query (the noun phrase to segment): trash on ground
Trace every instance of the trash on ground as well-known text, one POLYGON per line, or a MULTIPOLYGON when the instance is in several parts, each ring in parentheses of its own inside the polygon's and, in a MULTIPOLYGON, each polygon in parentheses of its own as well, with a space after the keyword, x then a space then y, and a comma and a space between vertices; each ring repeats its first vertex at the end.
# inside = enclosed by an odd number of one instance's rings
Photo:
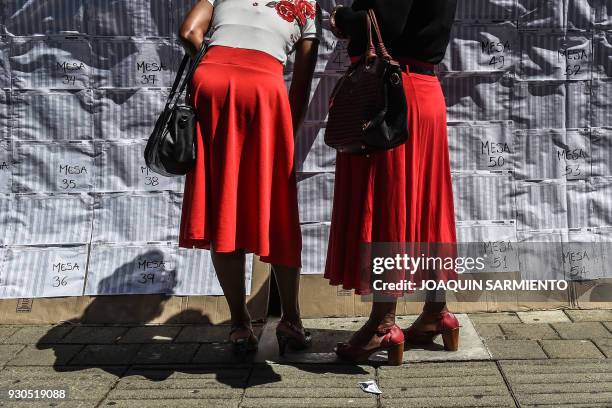
POLYGON ((377 384, 374 380, 367 380, 369 381, 359 382, 359 384, 360 388, 365 392, 378 395, 382 394, 382 392, 379 388, 377 384))

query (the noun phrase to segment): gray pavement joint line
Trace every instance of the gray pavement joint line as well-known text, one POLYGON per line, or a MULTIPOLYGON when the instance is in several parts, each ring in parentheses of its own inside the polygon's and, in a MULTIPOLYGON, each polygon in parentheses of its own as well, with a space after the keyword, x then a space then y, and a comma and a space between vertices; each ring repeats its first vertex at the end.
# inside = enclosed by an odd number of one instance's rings
POLYGON ((567 316, 570 321, 570 322, 574 323, 575 322, 570 314, 567 313, 568 310, 572 310, 570 309, 563 309, 563 313, 567 316))
POLYGON ((105 394, 95 406, 95 408, 99 408, 104 402, 108 397, 112 391, 116 388, 119 383, 124 377, 125 374, 129 371, 131 366, 126 366, 121 374, 117 376, 117 377, 112 385, 105 394))
MULTIPOLYGON (((376 366, 378 367, 375 367, 375 380, 376 384, 379 386, 380 389, 380 378, 379 373, 380 367, 376 366)), ((376 403, 377 401, 376 407, 379 408, 383 408, 382 398, 381 395, 377 395, 376 398, 376 403)))
POLYGON ((242 389, 242 393, 240 397, 240 399, 238 403, 238 408, 242 408, 243 405, 242 405, 246 395, 246 390, 249 386, 250 381, 253 374, 255 370, 255 365, 251 364, 249 368, 250 368, 250 370, 245 383, 244 387, 242 389))
POLYGON ((18 355, 26 348, 27 348, 27 345, 19 345, 22 347, 16 353, 3 364, 2 369, 3 370, 7 367, 10 362, 17 358, 18 355))
POLYGON ((594 341, 593 340, 593 339, 588 340, 594 345, 596 349, 598 349, 603 356, 607 358, 608 358, 608 354, 598 345, 598 342, 594 341))
POLYGON ((499 360, 495 362, 496 366, 507 388, 510 395, 514 401, 516 408, 520 408, 521 406, 514 392, 509 380, 508 380, 502 367, 499 360))
POLYGON ((550 328, 551 326, 551 328, 559 337, 559 339, 565 339, 557 329, 556 330, 553 324, 549 324, 547 323, 550 328))
MULTIPOLYGON (((183 331, 185 329, 186 325, 181 325, 179 330, 173 338, 170 344, 181 344, 177 342, 177 340, 183 331)), ((199 351, 199 349, 195 352, 199 351)))
POLYGON ((536 341, 541 349, 548 359, 553 359, 549 353, 546 350, 542 343, 542 340, 540 339, 536 340, 536 341))

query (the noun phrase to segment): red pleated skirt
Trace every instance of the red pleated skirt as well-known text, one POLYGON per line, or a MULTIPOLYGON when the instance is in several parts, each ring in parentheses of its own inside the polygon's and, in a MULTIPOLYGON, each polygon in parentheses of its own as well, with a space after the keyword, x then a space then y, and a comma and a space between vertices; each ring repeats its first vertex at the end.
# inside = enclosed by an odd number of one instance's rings
POLYGON ((197 159, 195 167, 186 177, 179 237, 179 247, 213 249, 218 252, 233 252, 239 249, 257 254, 265 262, 293 267, 301 267, 301 236, 298 214, 296 180, 294 168, 294 142, 290 107, 281 63, 273 57, 263 52, 230 47, 214 46, 209 49, 197 68, 193 80, 192 102, 198 117, 197 159))
MULTIPOLYGON (((446 107, 443 93, 437 77, 414 73, 404 73, 403 80, 409 108, 408 119, 410 135, 407 143, 391 150, 375 153, 368 156, 338 153, 336 161, 335 186, 331 226, 325 271, 325 276, 332 285, 342 285, 344 289, 354 289, 357 294, 371 294, 371 275, 363 273, 358 254, 363 252, 363 243, 456 243, 456 235, 453 197, 447 136, 446 107)), ((445 276, 436 275, 439 280, 447 280, 456 276, 451 273, 445 276)))

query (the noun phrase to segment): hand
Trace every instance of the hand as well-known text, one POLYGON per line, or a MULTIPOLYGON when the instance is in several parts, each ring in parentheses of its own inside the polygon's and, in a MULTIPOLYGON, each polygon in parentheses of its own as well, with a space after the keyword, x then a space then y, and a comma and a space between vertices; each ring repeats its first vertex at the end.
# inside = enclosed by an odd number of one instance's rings
POLYGON ((335 36, 339 38, 344 39, 348 38, 336 25, 336 19, 335 21, 336 12, 341 8, 345 6, 341 5, 337 5, 332 12, 330 16, 330 27, 331 31, 335 36))

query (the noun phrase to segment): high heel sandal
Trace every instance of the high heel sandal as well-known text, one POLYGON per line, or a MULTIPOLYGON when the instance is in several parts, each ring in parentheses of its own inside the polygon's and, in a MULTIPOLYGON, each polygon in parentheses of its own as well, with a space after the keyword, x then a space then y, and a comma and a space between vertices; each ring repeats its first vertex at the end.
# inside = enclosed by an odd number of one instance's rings
POLYGON ((311 333, 287 321, 280 320, 276 328, 276 334, 279 350, 279 355, 284 357, 287 347, 293 351, 298 351, 306 349, 311 346, 311 333))
POLYGON ((388 354, 388 365, 397 366, 401 365, 403 361, 404 343, 404 335, 402 331, 396 324, 387 328, 379 329, 374 336, 382 337, 380 345, 372 349, 366 349, 346 343, 338 343, 335 351, 339 358, 348 361, 356 363, 366 363, 371 355, 382 350, 386 350, 388 354))
POLYGON ((416 344, 431 344, 438 335, 442 335, 443 344, 446 351, 457 351, 459 344, 459 330, 460 326, 459 322, 454 314, 448 311, 440 312, 437 318, 436 329, 427 331, 420 331, 414 328, 414 325, 404 331, 404 335, 407 343, 416 344))
POLYGON ((232 324, 229 335, 232 348, 233 354, 245 357, 248 353, 256 351, 258 347, 258 340, 253 331, 252 327, 242 324, 232 324), (232 341, 231 337, 233 333, 239 330, 245 330, 245 328, 249 332, 248 336, 237 338, 232 341))

